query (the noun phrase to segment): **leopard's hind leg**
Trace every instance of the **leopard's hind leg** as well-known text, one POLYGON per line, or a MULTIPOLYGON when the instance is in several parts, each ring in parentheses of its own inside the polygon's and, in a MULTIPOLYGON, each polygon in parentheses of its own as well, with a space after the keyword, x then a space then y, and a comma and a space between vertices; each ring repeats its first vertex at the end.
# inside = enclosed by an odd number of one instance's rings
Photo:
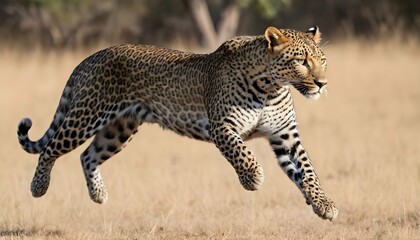
POLYGON ((99 131, 90 145, 81 155, 81 161, 90 197, 94 202, 102 204, 107 201, 108 196, 107 191, 102 179, 99 168, 101 164, 114 155, 121 151, 127 144, 131 140, 132 136, 136 133, 141 121, 134 118, 124 117, 120 117, 111 122, 99 131))
POLYGON ((153 114, 145 105, 138 104, 128 108, 125 114, 113 120, 103 128, 97 132, 94 139, 88 148, 81 154, 81 161, 90 197, 95 203, 106 203, 108 196, 107 191, 102 179, 99 168, 101 164, 119 152, 125 147, 132 137, 137 131, 138 127, 144 122, 153 122, 153 114))
POLYGON ((110 116, 111 115, 102 109, 89 109, 81 110, 73 106, 67 113, 63 121, 57 130, 44 147, 40 154, 37 167, 31 184, 31 192, 34 197, 40 197, 44 195, 48 189, 51 171, 56 159, 65 154, 73 150, 82 144, 88 139, 94 135, 97 131, 110 122, 113 119, 109 117, 99 117, 106 115, 110 116))

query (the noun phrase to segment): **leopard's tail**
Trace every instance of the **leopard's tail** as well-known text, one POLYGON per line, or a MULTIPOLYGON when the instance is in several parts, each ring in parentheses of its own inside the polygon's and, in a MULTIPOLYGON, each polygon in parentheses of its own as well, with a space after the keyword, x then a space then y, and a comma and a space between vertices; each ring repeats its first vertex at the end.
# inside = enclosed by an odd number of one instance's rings
POLYGON ((57 130, 61 125, 65 117, 67 112, 69 111, 72 97, 73 84, 72 77, 71 77, 63 92, 58 106, 55 114, 49 128, 39 140, 35 141, 30 140, 28 136, 28 132, 32 125, 32 120, 29 118, 24 118, 19 121, 17 133, 19 142, 22 148, 28 153, 37 154, 41 153, 44 148, 51 138, 55 134, 57 130))

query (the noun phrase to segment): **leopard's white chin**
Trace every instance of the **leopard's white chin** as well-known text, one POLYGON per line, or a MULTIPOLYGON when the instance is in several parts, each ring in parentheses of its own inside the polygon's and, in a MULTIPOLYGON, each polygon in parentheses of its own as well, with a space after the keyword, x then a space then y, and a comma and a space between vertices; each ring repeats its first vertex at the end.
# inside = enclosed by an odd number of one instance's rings
POLYGON ((316 100, 320 98, 321 94, 327 94, 327 89, 324 87, 320 88, 322 89, 318 89, 318 91, 310 92, 306 92, 308 93, 304 94, 305 97, 312 100, 316 100))
POLYGON ((318 92, 314 93, 309 93, 305 94, 305 97, 312 100, 316 100, 320 98, 319 97, 322 95, 318 92))

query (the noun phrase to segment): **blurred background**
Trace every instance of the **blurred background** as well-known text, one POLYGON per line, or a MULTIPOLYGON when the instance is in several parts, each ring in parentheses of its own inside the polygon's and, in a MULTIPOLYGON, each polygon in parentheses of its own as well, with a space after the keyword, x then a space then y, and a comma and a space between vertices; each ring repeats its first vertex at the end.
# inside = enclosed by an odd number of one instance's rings
POLYGON ((315 1, 293 0, 150 0, 0 0, 0 39, 3 44, 31 48, 40 46, 45 49, 70 49, 91 47, 98 44, 135 43, 166 45, 179 45, 212 48, 234 35, 255 35, 262 34, 268 25, 306 30, 313 25, 320 25, 325 38, 330 40, 344 38, 380 39, 397 37, 404 40, 408 36, 418 36, 420 29, 420 3, 416 0, 373 0, 369 1, 359 0, 319 0, 315 1))
POLYGON ((0 0, 0 239, 179 239, 318 239, 333 240, 366 239, 419 240, 420 231, 420 0, 414 0, 235 0, 119 0, 0 0), (53 170, 49 190, 42 198, 32 198, 29 188, 37 163, 38 156, 28 154, 21 149, 16 136, 16 125, 22 117, 29 116, 34 121, 28 137, 37 140, 48 128, 69 75, 82 60, 94 52, 111 45, 123 43, 153 44, 164 47, 197 52, 211 52, 222 42, 235 35, 260 35, 270 26, 304 31, 317 24, 323 33, 321 46, 328 59, 328 92, 316 101, 309 101, 292 88, 302 142, 309 154, 328 197, 335 201, 340 211, 339 217, 332 223, 319 219, 306 204, 300 192, 277 165, 274 155, 266 139, 254 139, 247 142, 264 169, 265 181, 260 190, 251 193, 242 188, 233 169, 213 144, 195 141, 151 125, 142 125, 131 143, 120 153, 101 166, 101 173, 108 188, 109 200, 104 206, 93 203, 89 198, 79 158, 89 142, 57 160, 53 170))

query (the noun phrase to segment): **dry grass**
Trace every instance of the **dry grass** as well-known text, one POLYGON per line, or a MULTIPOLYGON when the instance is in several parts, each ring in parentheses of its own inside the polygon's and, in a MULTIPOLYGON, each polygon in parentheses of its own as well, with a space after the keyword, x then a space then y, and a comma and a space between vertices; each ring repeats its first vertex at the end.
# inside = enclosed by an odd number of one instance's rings
POLYGON ((104 165, 102 171, 111 197, 106 205, 97 205, 89 199, 78 156, 86 145, 59 159, 54 169, 50 188, 44 197, 37 199, 31 197, 29 186, 37 161, 37 156, 28 154, 21 150, 16 138, 15 127, 22 116, 30 116, 35 122, 30 134, 33 139, 39 137, 48 127, 63 87, 70 72, 87 54, 46 54, 39 52, 28 55, 4 49, 0 52, 1 78, 0 101, 1 120, 0 135, 0 238, 11 239, 420 239, 420 67, 420 49, 413 46, 385 44, 362 47, 358 44, 349 42, 331 46, 325 50, 329 58, 329 93, 318 101, 308 101, 295 93, 302 140, 312 158, 327 194, 336 201, 340 209, 339 219, 332 223, 319 219, 305 203, 300 193, 280 170, 266 141, 259 139, 248 142, 265 169, 266 181, 258 192, 248 192, 242 189, 233 170, 213 145, 183 138, 154 126, 142 126, 138 134, 125 150, 104 165))

